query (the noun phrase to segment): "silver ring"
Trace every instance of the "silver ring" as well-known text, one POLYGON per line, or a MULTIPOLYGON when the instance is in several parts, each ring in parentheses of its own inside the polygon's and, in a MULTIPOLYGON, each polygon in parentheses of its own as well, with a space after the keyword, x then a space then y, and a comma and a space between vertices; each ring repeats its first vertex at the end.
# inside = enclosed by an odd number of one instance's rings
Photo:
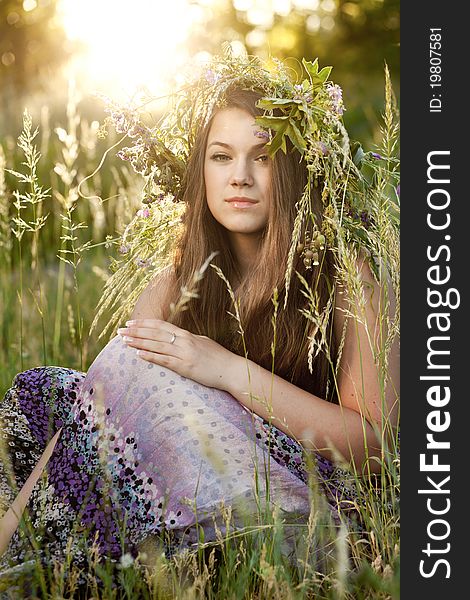
POLYGON ((172 344, 174 343, 176 339, 176 336, 173 332, 172 337, 172 338, 169 343, 172 344))

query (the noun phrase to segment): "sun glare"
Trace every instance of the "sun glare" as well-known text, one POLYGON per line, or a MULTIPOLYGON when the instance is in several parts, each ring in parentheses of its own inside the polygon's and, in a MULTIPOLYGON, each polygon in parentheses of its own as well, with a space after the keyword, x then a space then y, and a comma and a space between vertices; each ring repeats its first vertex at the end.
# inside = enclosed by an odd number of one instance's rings
MULTIPOLYGON (((181 79, 181 72, 190 69, 190 51, 186 42, 196 27, 204 26, 218 0, 110 0, 59 0, 59 10, 66 34, 69 39, 80 44, 81 51, 75 52, 68 66, 68 74, 82 91, 101 91, 116 98, 133 96, 139 89, 144 88, 152 95, 159 96, 167 94, 174 81, 181 79)), ((232 0, 234 8, 245 14, 244 19, 255 28, 247 35, 247 42, 256 47, 263 46, 266 38, 266 29, 272 26, 275 13, 284 18, 295 8, 314 11, 320 7, 320 0, 232 0)), ((314 13, 306 21, 310 32, 322 27, 331 27, 332 17, 328 15, 322 20, 314 13)), ((37 0, 23 0, 24 10, 33 10, 37 4, 37 0)), ((330 11, 334 0, 321 0, 321 5, 325 11, 330 11)), ((203 60, 206 52, 201 51, 194 58, 203 60)), ((233 41, 232 45, 241 45, 240 41, 233 41)))
POLYGON ((173 75, 187 57, 185 43, 191 26, 204 17, 201 7, 191 5, 189 0, 173 0, 162 2, 151 0, 90 0, 61 0, 61 13, 65 31, 69 39, 80 43, 84 50, 70 63, 69 71, 82 87, 90 88, 108 93, 132 95, 138 87, 144 86, 152 93, 162 93, 165 89, 165 80, 173 75))

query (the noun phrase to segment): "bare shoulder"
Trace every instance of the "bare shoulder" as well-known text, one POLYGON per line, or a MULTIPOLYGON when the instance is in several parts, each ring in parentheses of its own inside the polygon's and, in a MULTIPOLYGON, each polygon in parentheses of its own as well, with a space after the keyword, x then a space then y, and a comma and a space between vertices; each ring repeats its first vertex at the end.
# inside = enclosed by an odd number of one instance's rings
POLYGON ((175 274, 172 266, 169 266, 158 273, 148 284, 139 297, 130 318, 133 319, 141 319, 145 318, 160 319, 167 320, 169 312, 169 292, 171 287, 174 282, 175 274))
MULTIPOLYGON (((383 295, 385 286, 391 310, 395 308, 395 299, 393 293, 393 288, 389 278, 383 277, 382 285, 378 283, 370 265, 370 260, 364 251, 360 251, 356 261, 356 267, 359 275, 365 302, 365 306, 366 318, 370 325, 379 316, 384 298, 383 295)), ((344 325, 346 316, 350 308, 348 299, 341 281, 337 281, 336 285, 335 304, 336 308, 334 322, 336 334, 340 334, 344 325)))
POLYGON ((395 425, 398 417, 397 401, 399 385, 399 342, 395 332, 395 326, 391 331, 393 343, 387 351, 389 330, 395 317, 396 303, 390 278, 382 271, 379 284, 371 268, 368 256, 361 252, 357 258, 356 265, 362 290, 358 290, 357 298, 349 299, 341 282, 337 281, 333 324, 335 336, 343 344, 338 372, 338 388, 342 405, 365 415, 370 422, 380 423, 385 408, 387 415, 395 425), (382 366, 383 356, 388 352, 388 369, 387 382, 384 397, 382 366))

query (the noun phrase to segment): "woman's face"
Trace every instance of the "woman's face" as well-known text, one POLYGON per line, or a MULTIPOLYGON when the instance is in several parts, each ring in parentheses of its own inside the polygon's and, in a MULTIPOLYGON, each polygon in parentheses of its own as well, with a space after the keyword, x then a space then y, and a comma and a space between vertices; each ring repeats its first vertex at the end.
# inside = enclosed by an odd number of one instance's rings
POLYGON ((255 135, 262 130, 256 125, 254 117, 244 110, 237 108, 228 108, 220 111, 215 115, 209 133, 205 155, 204 170, 205 185, 208 207, 217 222, 234 235, 251 236, 258 237, 267 225, 271 202, 270 187, 272 167, 272 161, 265 150, 266 139, 255 135))

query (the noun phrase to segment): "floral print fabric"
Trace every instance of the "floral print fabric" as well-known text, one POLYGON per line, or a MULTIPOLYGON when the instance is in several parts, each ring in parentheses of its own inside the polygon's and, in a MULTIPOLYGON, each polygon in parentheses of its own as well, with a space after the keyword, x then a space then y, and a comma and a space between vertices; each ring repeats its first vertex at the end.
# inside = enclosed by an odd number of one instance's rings
MULTIPOLYGON (((15 496, 28 477, 48 442, 59 427, 63 429, 43 477, 35 486, 28 505, 33 530, 27 535, 17 530, 1 563, 10 565, 28 560, 31 544, 28 536, 34 535, 43 557, 61 559, 66 555, 79 564, 86 564, 86 550, 78 533, 85 532, 89 543, 95 542, 102 553, 114 560, 129 552, 135 556, 140 543, 150 536, 165 533, 166 551, 170 553, 197 543, 202 526, 205 541, 215 539, 216 526, 223 530, 224 524, 220 511, 221 503, 232 506, 232 522, 236 528, 256 521, 259 507, 266 501, 279 507, 288 522, 300 518, 304 523, 310 514, 311 502, 305 453, 296 441, 245 408, 226 392, 203 386, 172 371, 144 361, 117 336, 103 349, 86 374, 62 367, 40 367, 18 374, 0 406, 1 436, 10 460, 0 460, 0 496, 4 512, 15 496), (266 485, 266 472, 269 476, 269 500, 266 485)), ((348 473, 333 466, 327 459, 311 454, 314 469, 334 515, 339 505, 354 505, 355 497, 348 473)))

